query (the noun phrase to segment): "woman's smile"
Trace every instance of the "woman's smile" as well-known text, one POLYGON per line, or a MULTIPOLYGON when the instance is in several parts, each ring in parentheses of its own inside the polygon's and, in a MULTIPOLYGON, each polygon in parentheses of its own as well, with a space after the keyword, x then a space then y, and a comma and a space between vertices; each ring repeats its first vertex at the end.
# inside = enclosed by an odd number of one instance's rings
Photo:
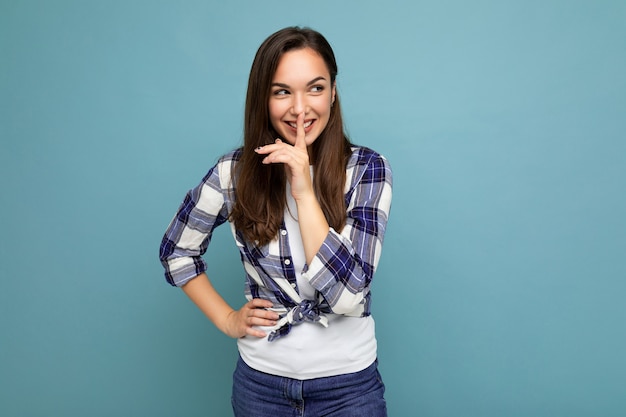
MULTIPOLYGON (((309 129, 315 121, 316 120, 305 120, 305 121, 303 126, 305 130, 305 134, 306 133, 312 129, 309 129)), ((288 121, 290 122, 286 122, 293 130, 295 133, 297 130, 297 122, 295 121, 288 121)))

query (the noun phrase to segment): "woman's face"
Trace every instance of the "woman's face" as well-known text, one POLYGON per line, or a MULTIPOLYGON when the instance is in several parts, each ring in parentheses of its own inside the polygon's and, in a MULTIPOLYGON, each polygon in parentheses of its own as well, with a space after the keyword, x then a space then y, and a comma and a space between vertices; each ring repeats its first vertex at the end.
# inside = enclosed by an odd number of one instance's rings
POLYGON ((294 145, 296 137, 296 122, 298 114, 304 112, 304 118, 305 140, 308 147, 319 137, 329 120, 332 103, 335 97, 335 85, 331 85, 330 74, 322 57, 316 52, 310 48, 288 51, 281 57, 272 81, 269 102, 269 115, 272 125, 281 138, 294 145))

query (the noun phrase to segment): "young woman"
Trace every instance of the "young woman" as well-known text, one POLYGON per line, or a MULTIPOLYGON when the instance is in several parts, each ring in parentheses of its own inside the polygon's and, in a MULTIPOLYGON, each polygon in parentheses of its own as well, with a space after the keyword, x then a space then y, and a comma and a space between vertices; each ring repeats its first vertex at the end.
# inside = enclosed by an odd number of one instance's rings
POLYGON ((246 102, 244 146, 221 157, 196 188, 189 191, 162 240, 160 256, 168 283, 179 287, 224 334, 237 339, 240 356, 234 375, 232 403, 236 416, 386 416, 384 387, 377 369, 375 329, 370 310, 370 286, 380 255, 392 197, 392 175, 387 160, 372 150, 351 144, 345 135, 336 83, 337 67, 333 51, 324 37, 316 31, 292 27, 275 32, 259 47, 250 72, 246 102), (214 228, 229 221, 245 270, 247 303, 235 311, 216 291, 205 273, 206 266, 201 257, 207 248, 214 228))

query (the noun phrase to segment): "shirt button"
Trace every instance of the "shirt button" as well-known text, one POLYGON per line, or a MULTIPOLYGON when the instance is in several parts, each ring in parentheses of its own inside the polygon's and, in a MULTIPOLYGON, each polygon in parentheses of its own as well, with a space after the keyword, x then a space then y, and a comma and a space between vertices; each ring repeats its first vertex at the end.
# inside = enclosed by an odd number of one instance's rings
POLYGON ((284 236, 287 235, 287 231, 283 229, 283 231, 282 229, 280 233, 282 233, 280 234, 284 236))
POLYGON ((285 259, 284 263, 286 264, 284 265, 290 265, 291 263, 290 259, 285 259))
POLYGON ((296 288, 296 284, 294 283, 293 283, 290 285, 294 288, 296 288))

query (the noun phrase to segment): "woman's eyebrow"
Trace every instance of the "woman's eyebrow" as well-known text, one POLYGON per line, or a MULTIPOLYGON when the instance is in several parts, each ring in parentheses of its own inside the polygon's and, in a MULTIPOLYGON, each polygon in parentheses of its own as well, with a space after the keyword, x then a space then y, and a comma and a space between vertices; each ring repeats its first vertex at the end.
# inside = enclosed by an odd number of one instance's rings
POLYGON ((325 81, 326 80, 323 76, 319 76, 312 80, 307 83, 307 86, 309 86, 321 80, 321 81, 325 81))
MULTIPOLYGON (((309 86, 321 80, 321 81, 325 81, 326 80, 325 77, 321 76, 319 76, 308 82, 306 85, 309 86)), ((290 86, 286 84, 282 83, 272 83, 271 86, 274 87, 286 88, 290 88, 290 86)))

